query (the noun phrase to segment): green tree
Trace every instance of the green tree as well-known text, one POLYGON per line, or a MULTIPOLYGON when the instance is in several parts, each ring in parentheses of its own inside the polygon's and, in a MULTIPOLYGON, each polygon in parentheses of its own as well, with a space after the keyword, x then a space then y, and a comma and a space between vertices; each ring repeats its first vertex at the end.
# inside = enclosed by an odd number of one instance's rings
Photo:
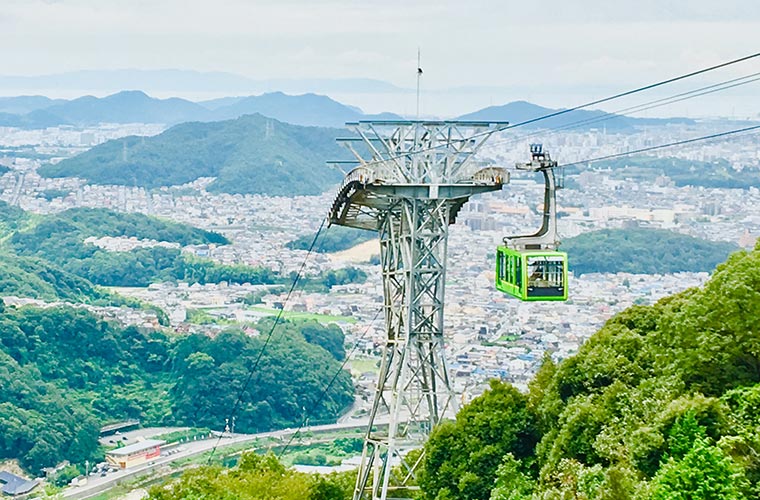
MULTIPOLYGON (((455 422, 443 422, 433 431, 425 448, 425 457, 420 479, 420 484, 427 499, 453 498, 471 500, 488 500, 496 477, 498 468, 507 452, 519 460, 528 459, 533 453, 538 436, 534 419, 527 409, 527 398, 510 385, 492 380, 490 389, 458 412, 455 422)), ((527 473, 530 467, 526 461, 522 470, 527 473)))
POLYGON ((153 500, 199 500, 203 499, 244 500, 348 500, 349 496, 344 476, 334 474, 326 477, 316 477, 296 472, 283 466, 273 454, 259 455, 252 453, 244 453, 237 467, 223 474, 219 467, 203 467, 184 472, 180 477, 166 485, 157 485, 150 489, 148 499, 153 500))
POLYGON ((745 498, 743 491, 747 486, 747 482, 741 469, 717 447, 709 443, 708 439, 698 436, 694 441, 693 447, 680 459, 672 457, 664 464, 652 481, 651 500, 739 500, 745 498))
POLYGON ((344 345, 345 337, 340 327, 334 324, 327 325, 323 325, 316 321, 304 322, 300 327, 301 332, 307 342, 317 345, 322 347, 338 360, 341 361, 345 359, 346 354, 344 345))
POLYGON ((515 459, 511 453, 507 453, 503 459, 497 470, 495 484, 490 496, 490 500, 530 500, 532 496, 535 483, 534 479, 523 472, 521 463, 515 459))

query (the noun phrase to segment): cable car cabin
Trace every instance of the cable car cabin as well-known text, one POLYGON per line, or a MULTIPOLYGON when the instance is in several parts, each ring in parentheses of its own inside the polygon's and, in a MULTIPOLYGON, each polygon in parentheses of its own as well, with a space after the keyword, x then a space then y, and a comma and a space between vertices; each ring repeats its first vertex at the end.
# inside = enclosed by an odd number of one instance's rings
POLYGON ((500 245, 497 249, 496 264, 496 288, 501 291, 525 301, 563 301, 568 299, 567 276, 567 254, 563 252, 546 250, 534 250, 518 251, 500 245))

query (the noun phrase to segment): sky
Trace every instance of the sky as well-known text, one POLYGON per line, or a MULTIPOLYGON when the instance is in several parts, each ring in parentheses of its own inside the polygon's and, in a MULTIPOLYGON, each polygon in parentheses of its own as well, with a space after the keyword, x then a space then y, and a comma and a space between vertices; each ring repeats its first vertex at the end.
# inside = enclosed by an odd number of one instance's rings
MULTIPOLYGON (((0 75, 38 75, 80 70, 145 69, 179 69, 228 72, 256 79, 367 78, 386 81, 403 88, 416 87, 417 48, 421 50, 424 73, 422 83, 424 112, 441 114, 523 99, 549 106, 568 106, 760 51, 760 2, 754 0, 631 0, 622 2, 609 0, 417 0, 272 0, 0 0, 0 44, 3 56, 0 75)), ((708 99, 704 109, 723 114, 760 112, 758 82, 727 95, 708 99)), ((392 106, 409 113, 415 105, 413 92, 395 96, 342 96, 373 112, 392 106)), ((760 59, 695 81, 672 92, 760 71, 760 59)), ((691 104, 693 110, 687 112, 699 115, 699 105, 691 104)))

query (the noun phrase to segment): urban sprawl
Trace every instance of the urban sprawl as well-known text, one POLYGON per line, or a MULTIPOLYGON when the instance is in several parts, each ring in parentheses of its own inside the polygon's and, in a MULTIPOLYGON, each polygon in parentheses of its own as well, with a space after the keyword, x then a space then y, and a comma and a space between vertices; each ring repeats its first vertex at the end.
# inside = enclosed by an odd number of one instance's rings
MULTIPOLYGON (((461 211, 449 237, 445 321, 448 365, 463 402, 481 393, 489 378, 500 377, 524 388, 547 352, 558 360, 575 352, 610 316, 634 304, 650 304, 667 295, 705 283, 708 273, 682 273, 670 275, 590 274, 570 278, 570 300, 565 303, 524 303, 505 296, 493 288, 494 250, 504 236, 529 233, 539 226, 543 187, 531 176, 515 175, 502 191, 474 198, 461 211)), ((34 213, 52 213, 75 207, 100 207, 161 217, 222 233, 233 242, 228 246, 189 246, 182 250, 223 263, 268 267, 284 276, 301 268, 307 251, 287 249, 285 243, 316 231, 335 194, 329 191, 320 196, 277 197, 212 194, 204 191, 211 179, 202 179, 182 186, 149 190, 135 187, 90 185, 78 178, 46 179, 36 174, 40 160, 2 153, 3 147, 28 148, 35 153, 66 158, 107 140, 128 135, 155 135, 164 129, 159 125, 133 124, 80 129, 71 127, 34 130, 0 128, 0 164, 12 169, 0 178, 0 199, 34 213), (41 194, 53 190, 69 193, 49 200, 41 194)), ((748 249, 760 234, 760 188, 732 189, 677 187, 665 174, 649 181, 626 179, 589 166, 566 181, 566 188, 558 193, 560 234, 566 238, 597 229, 639 226, 669 229, 709 240, 728 240, 748 249)), ((352 366, 361 402, 352 409, 358 416, 367 412, 384 337, 380 270, 371 258, 379 253, 379 244, 374 240, 335 254, 311 253, 304 274, 315 275, 326 270, 355 266, 368 273, 367 283, 335 286, 329 294, 296 292, 285 306, 287 313, 340 324, 352 349, 352 366)), ((267 285, 156 283, 144 289, 118 289, 119 293, 149 301, 167 312, 173 330, 216 332, 238 322, 251 335, 258 334, 252 326, 259 317, 275 315, 284 302, 284 293, 263 294, 263 303, 252 306, 241 301, 246 295, 267 290, 267 285), (202 325, 187 322, 190 310, 201 310, 220 321, 202 325)), ((527 159, 529 142, 541 142, 561 165, 720 131, 722 123, 706 121, 695 125, 667 125, 619 135, 601 129, 581 132, 568 131, 526 138, 516 133, 493 138, 480 155, 480 161, 508 167, 527 159)), ((657 155, 703 162, 724 159, 737 169, 760 169, 760 149, 757 136, 744 136, 725 142, 706 142, 658 151, 657 155)), ((133 309, 85 306, 124 324, 157 325, 155 313, 133 309)), ((115 251, 168 243, 124 238, 92 238, 87 242, 115 251)), ((33 299, 2 297, 7 304, 38 303, 33 299)))

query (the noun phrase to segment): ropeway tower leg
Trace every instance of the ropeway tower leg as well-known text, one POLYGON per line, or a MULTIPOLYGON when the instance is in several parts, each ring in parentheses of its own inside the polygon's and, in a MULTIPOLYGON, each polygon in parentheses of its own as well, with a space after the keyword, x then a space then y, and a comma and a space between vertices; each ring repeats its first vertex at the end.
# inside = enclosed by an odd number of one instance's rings
POLYGON ((447 243, 451 204, 448 200, 401 199, 382 219, 380 231, 382 272, 384 280, 384 306, 388 337, 384 351, 366 438, 370 446, 365 447, 354 495, 355 500, 367 498, 407 498, 394 495, 414 488, 418 456, 410 464, 406 454, 445 416, 454 417, 456 410, 456 400, 451 387, 444 354, 443 319, 447 243), (385 422, 387 416, 387 432, 378 425, 385 422))

